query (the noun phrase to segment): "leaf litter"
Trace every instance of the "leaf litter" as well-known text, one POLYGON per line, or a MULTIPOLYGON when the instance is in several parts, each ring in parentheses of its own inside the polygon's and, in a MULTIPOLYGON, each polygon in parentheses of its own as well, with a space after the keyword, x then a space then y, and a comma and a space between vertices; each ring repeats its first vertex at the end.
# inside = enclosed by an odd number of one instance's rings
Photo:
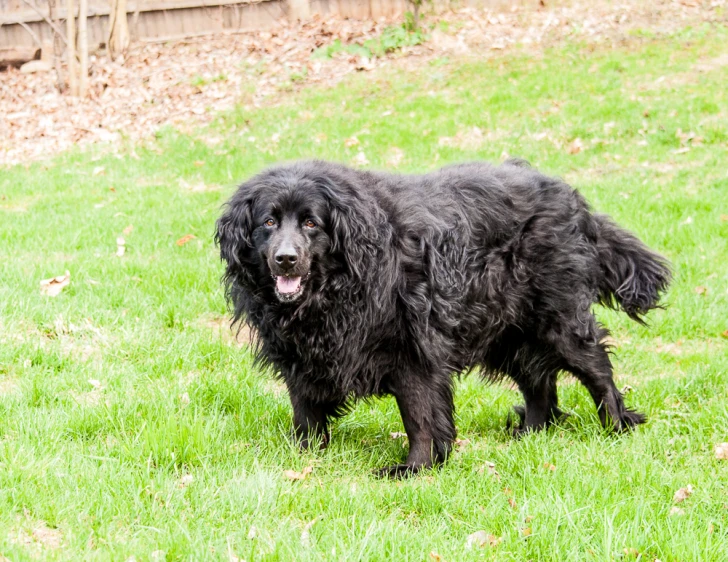
MULTIPOLYGON (((310 56, 318 49, 338 41, 343 45, 362 45, 365 41, 381 37, 388 25, 401 25, 401 18, 361 21, 331 16, 316 16, 304 23, 278 22, 277 26, 261 31, 219 33, 165 42, 141 41, 134 43, 123 58, 112 62, 101 50, 90 57, 89 98, 82 100, 57 93, 53 71, 25 74, 12 67, 0 73, 0 113, 3 117, 3 133, 0 137, 0 165, 13 165, 46 158, 78 145, 109 143, 110 150, 120 150, 122 137, 134 142, 151 137, 162 127, 170 125, 188 129, 210 123, 218 113, 240 104, 246 109, 282 103, 281 93, 317 84, 330 87, 354 73, 390 66, 400 69, 418 69, 450 52, 486 57, 516 48, 542 50, 569 41, 612 44, 628 39, 634 30, 651 28, 666 36, 690 25, 720 21, 723 2, 669 2, 616 3, 600 0, 587 4, 582 0, 566 4, 547 2, 530 6, 514 5, 510 12, 463 6, 429 15, 453 32, 438 30, 422 45, 406 46, 394 53, 377 57, 363 57, 342 51, 325 60, 310 56)), ((476 148, 483 143, 477 131, 471 130, 454 142, 476 148)), ((700 139, 688 131, 679 137, 684 146, 698 144, 700 139)), ((93 172, 100 176, 106 172, 100 166, 93 172)))

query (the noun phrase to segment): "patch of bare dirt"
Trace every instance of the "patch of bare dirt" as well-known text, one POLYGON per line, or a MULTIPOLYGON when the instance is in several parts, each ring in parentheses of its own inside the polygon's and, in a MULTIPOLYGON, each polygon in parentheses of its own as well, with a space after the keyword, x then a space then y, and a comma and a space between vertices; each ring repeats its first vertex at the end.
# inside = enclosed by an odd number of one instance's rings
MULTIPOLYGON (((240 103, 248 108, 281 102, 282 93, 313 84, 334 85, 350 74, 383 67, 418 68, 429 59, 445 55, 492 56, 517 47, 539 50, 566 41, 608 44, 631 40, 635 30, 647 29, 659 35, 704 22, 725 22, 724 7, 727 0, 662 0, 613 2, 598 0, 588 3, 580 1, 553 6, 548 0, 545 7, 516 7, 504 12, 470 8, 430 15, 425 21, 446 23, 435 28, 426 44, 402 49, 393 55, 371 60, 342 53, 327 61, 311 57, 315 49, 339 39, 343 44, 358 43, 377 36, 393 22, 319 18, 301 25, 286 25, 260 32, 216 35, 163 44, 140 43, 133 46, 124 60, 114 62, 101 55, 91 57, 90 98, 81 101, 58 93, 54 87, 53 73, 23 74, 12 68, 0 74, 0 165, 11 165, 46 158, 78 144, 105 142, 116 148, 123 136, 134 141, 148 137, 163 126, 194 127, 210 122, 217 113, 240 103)), ((726 64, 721 58, 696 62, 696 72, 726 64)), ((219 143, 222 139, 209 137, 209 144, 219 143)))
MULTIPOLYGON (((9 341, 16 343, 31 343, 38 346, 42 349, 53 347, 59 350, 65 357, 70 357, 83 362, 98 360, 101 356, 103 350, 113 344, 116 339, 100 328, 93 325, 91 319, 83 318, 77 323, 65 320, 61 314, 51 323, 39 326, 31 323, 21 323, 19 327, 11 331, 7 330, 0 331, 0 342, 9 341)), ((25 360, 30 364, 30 359, 25 360)))
POLYGON ((217 316, 205 316, 200 321, 201 325, 211 330, 215 337, 219 337, 226 343, 230 345, 245 346, 251 345, 253 341, 253 335, 248 326, 244 325, 231 327, 231 323, 230 318, 217 316))
POLYGON ((12 395, 18 392, 20 387, 17 381, 11 378, 0 377, 0 397, 12 395))
POLYGON ((39 555, 43 551, 59 549, 63 543, 63 535, 61 531, 50 527, 43 520, 30 521, 26 511, 26 521, 20 529, 13 533, 9 536, 10 541, 18 545, 25 547, 39 555))

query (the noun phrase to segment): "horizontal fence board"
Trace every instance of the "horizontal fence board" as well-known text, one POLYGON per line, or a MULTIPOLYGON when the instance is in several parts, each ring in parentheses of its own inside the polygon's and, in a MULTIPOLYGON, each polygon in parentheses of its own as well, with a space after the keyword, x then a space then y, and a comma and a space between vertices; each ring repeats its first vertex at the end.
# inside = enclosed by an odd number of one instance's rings
MULTIPOLYGON (((210 9, 220 6, 230 6, 234 5, 247 6, 253 6, 257 4, 264 4, 285 3, 285 0, 258 0, 254 1, 248 0, 146 0, 137 2, 127 1, 127 13, 131 16, 137 12, 141 13, 165 10, 176 10, 189 8, 202 9, 210 9)), ((23 4, 19 10, 0 10, 0 24, 9 24, 23 22, 43 21, 43 17, 36 11, 23 4)), ((110 2, 89 2, 88 17, 97 16, 108 16, 110 12, 110 2)), ((66 10, 64 5, 57 10, 58 18, 65 20, 66 10)), ((40 10, 45 14, 48 6, 40 10)))
MULTIPOLYGON (((128 0, 127 8, 130 33, 133 39, 170 39, 188 35, 198 35, 226 31, 247 31, 269 28, 288 20, 288 0, 128 0)), ((41 16, 20 0, 0 0, 0 49, 20 47, 40 47, 36 37, 43 43, 51 40, 50 29, 41 16)), ((351 17, 361 19, 397 16, 412 7, 407 0, 309 0, 310 15, 351 17)), ((109 0, 90 0, 88 19, 89 44, 93 49, 105 42, 108 31, 109 0)), ((503 7, 505 0, 461 0, 461 5, 484 5, 492 7, 503 7)), ((58 11, 61 27, 65 31, 65 2, 57 2, 63 4, 58 11)), ((508 4, 533 4, 537 0, 509 0, 508 4)), ((35 0, 42 10, 47 10, 46 0, 35 0)))

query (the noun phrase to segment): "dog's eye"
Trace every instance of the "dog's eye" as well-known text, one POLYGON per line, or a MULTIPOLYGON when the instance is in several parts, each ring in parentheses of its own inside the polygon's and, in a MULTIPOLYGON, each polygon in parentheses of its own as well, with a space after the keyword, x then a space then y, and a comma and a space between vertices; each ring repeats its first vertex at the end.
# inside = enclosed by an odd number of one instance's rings
POLYGON ((264 226, 268 227, 272 227, 276 224, 274 219, 270 218, 264 222, 264 226))
POLYGON ((309 219, 308 219, 304 222, 304 226, 308 228, 314 228, 317 226, 315 222, 313 220, 309 219))

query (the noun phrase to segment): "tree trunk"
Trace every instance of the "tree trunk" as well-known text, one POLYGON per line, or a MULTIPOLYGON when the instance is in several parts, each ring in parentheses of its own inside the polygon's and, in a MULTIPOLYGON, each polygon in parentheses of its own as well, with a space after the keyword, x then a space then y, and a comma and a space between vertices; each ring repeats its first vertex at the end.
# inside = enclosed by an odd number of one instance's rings
POLYGON ((79 97, 86 98, 88 91, 88 39, 87 26, 88 0, 79 0, 78 31, 78 43, 80 67, 79 72, 79 97))
POLYGON ((74 0, 66 0, 67 17, 66 22, 67 46, 67 51, 69 82, 70 95, 75 96, 79 96, 78 71, 78 62, 76 56, 76 37, 75 14, 75 4, 74 0))
POLYGON ((62 73, 61 64, 61 57, 62 53, 61 38, 58 32, 58 21, 56 17, 56 0, 48 0, 48 9, 49 19, 53 24, 54 26, 51 30, 53 38, 53 63, 56 75, 56 85, 59 92, 62 93, 65 88, 65 84, 62 73))
POLYGON ((130 40, 127 17, 127 0, 110 0, 109 30, 107 44, 107 49, 112 60, 125 53, 130 40))

